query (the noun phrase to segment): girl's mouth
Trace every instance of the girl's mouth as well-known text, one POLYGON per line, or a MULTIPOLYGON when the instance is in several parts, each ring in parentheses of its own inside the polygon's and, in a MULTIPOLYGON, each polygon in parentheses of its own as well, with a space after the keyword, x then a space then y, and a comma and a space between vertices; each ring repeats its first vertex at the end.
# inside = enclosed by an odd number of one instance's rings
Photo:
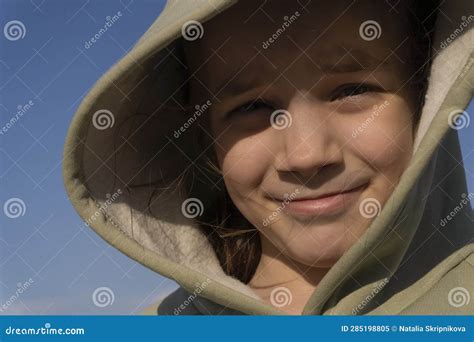
POLYGON ((316 198, 307 198, 290 201, 284 204, 283 210, 288 214, 295 217, 300 218, 326 217, 335 216, 341 214, 357 200, 362 192, 367 188, 368 183, 364 183, 364 184, 351 189, 336 193, 320 196, 316 198))

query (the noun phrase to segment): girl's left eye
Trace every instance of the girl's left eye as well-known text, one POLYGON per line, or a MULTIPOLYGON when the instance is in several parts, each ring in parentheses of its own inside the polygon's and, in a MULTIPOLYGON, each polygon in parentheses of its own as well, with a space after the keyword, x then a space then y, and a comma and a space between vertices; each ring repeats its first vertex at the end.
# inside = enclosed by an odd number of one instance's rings
POLYGON ((345 85, 336 89, 336 91, 331 95, 330 100, 330 101, 334 101, 340 99, 342 99, 348 97, 352 97, 366 93, 380 90, 379 89, 379 88, 375 86, 367 84, 348 84, 350 85, 345 85))
POLYGON ((272 109, 274 107, 262 99, 256 99, 251 101, 250 101, 230 111, 230 115, 232 113, 246 113, 255 111, 263 108, 264 109, 268 108, 272 109))

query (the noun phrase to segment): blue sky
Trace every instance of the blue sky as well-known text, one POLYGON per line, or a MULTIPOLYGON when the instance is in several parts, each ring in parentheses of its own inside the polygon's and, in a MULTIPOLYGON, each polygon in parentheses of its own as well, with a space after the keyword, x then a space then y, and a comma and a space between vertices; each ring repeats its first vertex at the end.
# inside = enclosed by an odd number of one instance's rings
POLYGON ((11 20, 20 20, 26 28, 25 38, 14 41, 7 40, 3 34, 0 38, 0 105, 0 126, 4 126, 17 111, 17 107, 33 101, 33 105, 0 139, 0 204, 13 197, 22 198, 26 207, 25 215, 14 220, 1 215, 0 220, 0 306, 17 291, 18 283, 23 283, 31 277, 34 282, 8 309, 5 313, 43 314, 80 313, 103 314, 116 313, 133 314, 173 289, 176 285, 128 258, 105 243, 91 230, 84 225, 72 207, 64 190, 61 172, 62 153, 66 132, 72 117, 82 98, 98 78, 134 44, 161 11, 165 1, 119 1, 51 0, 31 2, 27 0, 0 0, 1 27, 11 20), (114 291, 114 304, 103 308, 93 305, 91 295, 97 287, 108 287, 114 291), (120 11, 122 16, 97 43, 87 50, 83 45, 105 24, 107 16, 112 16, 120 11))
MULTIPOLYGON (((26 33, 23 39, 9 41, 3 34, 0 39, 0 126, 4 125, 16 112, 18 107, 33 103, 20 119, 0 137, 0 205, 17 196, 25 202, 25 215, 15 220, 0 214, 0 306, 18 290, 18 284, 33 279, 33 284, 8 306, 6 314, 135 314, 176 287, 175 283, 162 277, 131 260, 105 243, 82 222, 72 207, 64 190, 61 172, 62 152, 67 129, 73 115, 81 100, 96 80, 116 61, 128 51, 161 11, 164 1, 152 0, 89 1, 85 0, 0 0, 0 27, 13 20, 19 20, 24 24, 26 33), (87 50, 83 45, 104 25, 107 16, 112 16, 120 11, 122 16, 97 43, 87 50), (99 287, 108 287, 113 291, 114 301, 112 305, 102 308, 92 304, 92 293, 99 287)), ((466 156, 474 151, 474 121, 468 128, 460 130, 463 152, 466 156)), ((465 160, 470 191, 474 191, 474 154, 470 154, 465 160)), ((467 113, 474 113, 472 103, 467 113)))

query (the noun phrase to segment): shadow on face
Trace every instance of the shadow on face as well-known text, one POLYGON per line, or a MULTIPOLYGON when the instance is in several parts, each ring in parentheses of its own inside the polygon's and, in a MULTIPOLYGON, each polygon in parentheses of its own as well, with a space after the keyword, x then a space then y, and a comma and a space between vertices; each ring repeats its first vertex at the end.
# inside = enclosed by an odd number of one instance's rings
POLYGON ((361 236, 389 198, 411 158, 414 120, 418 95, 411 81, 417 67, 413 62, 413 38, 404 11, 403 2, 395 9, 383 1, 356 1, 259 2, 242 1, 204 24, 204 33, 202 39, 184 44, 191 73, 191 104, 212 100, 209 116, 209 132, 216 140, 213 151, 230 197, 243 216, 259 230, 263 251, 271 245, 291 259, 306 265, 329 268, 361 236))

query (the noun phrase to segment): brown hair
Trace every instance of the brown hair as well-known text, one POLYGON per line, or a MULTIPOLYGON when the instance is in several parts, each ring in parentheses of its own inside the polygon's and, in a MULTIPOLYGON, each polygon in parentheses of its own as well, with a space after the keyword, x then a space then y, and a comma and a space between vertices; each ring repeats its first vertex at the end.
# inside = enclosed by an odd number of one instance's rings
MULTIPOLYGON (((257 229, 250 223, 235 205, 229 195, 221 172, 218 165, 212 139, 199 127, 193 127, 192 133, 195 142, 193 154, 196 160, 184 181, 188 196, 199 198, 203 203, 204 211, 197 221, 201 230, 207 237, 214 250, 222 268, 226 274, 234 277, 245 283, 249 282, 253 276, 260 260, 261 252, 260 236, 257 229), (202 153, 206 148, 206 152, 202 153)), ((207 115, 202 118, 206 121, 205 125, 209 127, 209 116, 207 115)))

